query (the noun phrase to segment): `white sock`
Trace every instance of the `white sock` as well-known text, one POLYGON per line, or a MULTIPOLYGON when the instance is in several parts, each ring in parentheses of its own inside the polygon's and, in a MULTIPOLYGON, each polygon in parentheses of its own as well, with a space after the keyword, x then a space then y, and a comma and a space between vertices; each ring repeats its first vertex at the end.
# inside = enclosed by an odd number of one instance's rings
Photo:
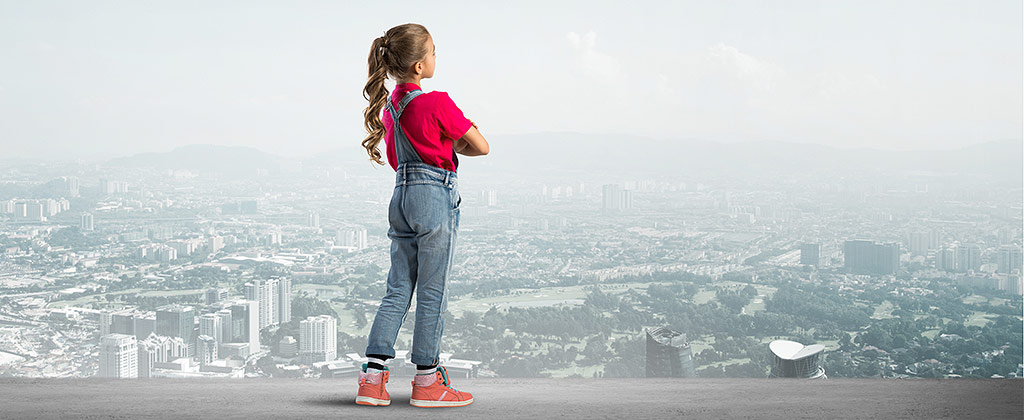
POLYGON ((434 368, 424 369, 417 369, 417 375, 426 375, 434 373, 437 369, 436 367, 432 367, 434 368))
MULTIPOLYGON (((371 357, 368 357, 368 363, 377 363, 383 366, 384 364, 384 360, 382 359, 375 358, 371 357)), ((381 372, 383 371, 380 369, 373 368, 368 366, 367 369, 367 373, 372 373, 370 374, 381 372)))

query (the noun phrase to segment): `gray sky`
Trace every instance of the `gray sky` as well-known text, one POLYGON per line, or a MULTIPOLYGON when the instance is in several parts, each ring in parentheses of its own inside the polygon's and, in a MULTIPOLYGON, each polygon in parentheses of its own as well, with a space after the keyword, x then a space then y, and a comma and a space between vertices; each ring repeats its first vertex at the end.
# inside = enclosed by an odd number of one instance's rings
POLYGON ((363 88, 370 42, 391 26, 409 22, 425 24, 438 46, 435 78, 423 80, 423 89, 447 91, 494 145, 505 135, 546 131, 627 133, 666 139, 698 138, 724 141, 779 140, 882 149, 946 149, 992 140, 1023 137, 1024 14, 1021 1, 779 1, 762 3, 721 1, 548 1, 501 4, 462 2, 247 2, 65 2, 0 0, 0 144, 5 156, 95 157, 167 150, 189 143, 248 145, 288 157, 359 144, 362 138, 363 88))

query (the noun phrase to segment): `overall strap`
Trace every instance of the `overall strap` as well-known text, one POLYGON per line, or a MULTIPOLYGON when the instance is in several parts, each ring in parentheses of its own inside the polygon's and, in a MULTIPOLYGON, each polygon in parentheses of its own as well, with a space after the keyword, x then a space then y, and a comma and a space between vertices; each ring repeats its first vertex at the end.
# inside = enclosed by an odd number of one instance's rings
POLYGON ((394 107, 390 99, 387 100, 386 106, 389 111, 392 115, 393 120, 397 123, 399 118, 410 101, 419 95, 425 93, 419 89, 415 89, 407 92, 400 101, 397 111, 394 107))
POLYGON ((390 98, 387 101, 386 106, 392 117, 393 123, 393 136, 398 166, 405 162, 423 162, 417 152, 405 135, 404 131, 401 127, 400 118, 404 110, 411 100, 423 93, 421 89, 414 89, 406 93, 400 101, 397 111, 394 107, 390 98))

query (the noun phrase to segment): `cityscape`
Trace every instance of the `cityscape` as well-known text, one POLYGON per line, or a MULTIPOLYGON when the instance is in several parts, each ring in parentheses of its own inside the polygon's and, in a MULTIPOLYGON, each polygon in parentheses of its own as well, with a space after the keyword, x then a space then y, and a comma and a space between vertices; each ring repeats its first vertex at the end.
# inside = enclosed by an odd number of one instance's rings
POLYGON ((1024 419, 1024 82, 1024 1, 867 0, 859 2, 702 0, 459 2, 97 2, 0 0, 0 362, 1 418, 243 418, 404 417, 420 408, 441 408, 449 418, 948 419, 1024 419))
MULTIPOLYGON (((465 162, 460 170, 461 222, 451 276, 441 359, 452 374, 468 377, 766 377, 1001 378, 1022 377, 1022 220, 1021 141, 995 141, 957 150, 909 152, 808 148, 801 144, 677 142, 552 133, 495 140, 496 159, 465 162), (559 161, 559 150, 605 149, 620 140, 645 145, 630 160, 645 165, 612 169, 597 152, 578 153, 571 162, 559 161), (537 147, 555 148, 551 156, 520 166, 521 159, 537 147)), ((384 291, 389 265, 386 213, 395 171, 361 161, 355 148, 301 158, 284 158, 247 147, 192 145, 171 150, 92 161, 0 160, 0 377, 355 377, 365 359, 366 336, 384 291)), ((391 370, 411 377, 416 367, 405 359, 412 344, 413 315, 401 329, 391 370)))

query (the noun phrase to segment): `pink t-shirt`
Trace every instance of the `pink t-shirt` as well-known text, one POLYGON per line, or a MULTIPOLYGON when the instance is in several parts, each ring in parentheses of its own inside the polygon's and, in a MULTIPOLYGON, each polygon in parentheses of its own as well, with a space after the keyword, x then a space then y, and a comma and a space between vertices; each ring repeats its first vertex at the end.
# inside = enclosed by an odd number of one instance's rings
MULTIPOLYGON (((453 142, 461 137, 471 128, 472 124, 455 104, 445 91, 434 91, 421 94, 409 102, 401 116, 402 128, 407 138, 424 163, 457 172, 458 159, 453 150, 453 142)), ((385 107, 381 118, 386 130, 385 137, 388 163, 397 171, 397 155, 394 143, 393 129, 394 125, 390 112, 385 107)), ((403 83, 397 85, 390 99, 396 110, 406 92, 419 88, 415 83, 403 83)))

